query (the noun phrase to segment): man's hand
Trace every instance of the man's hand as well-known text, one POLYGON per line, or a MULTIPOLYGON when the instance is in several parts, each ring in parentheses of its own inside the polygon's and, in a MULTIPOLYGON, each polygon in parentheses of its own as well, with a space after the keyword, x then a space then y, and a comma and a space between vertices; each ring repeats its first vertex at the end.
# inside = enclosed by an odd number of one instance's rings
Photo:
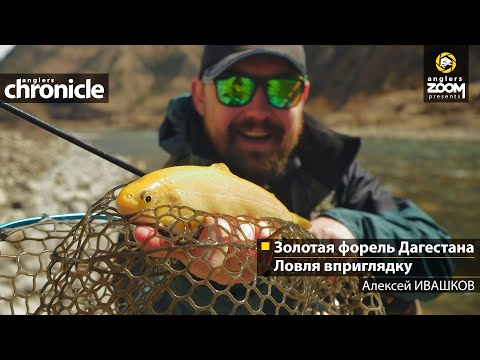
POLYGON ((174 246, 169 239, 157 235, 152 227, 140 226, 133 231, 133 236, 135 240, 143 244, 145 250, 160 249, 150 256, 162 258, 169 256, 179 260, 188 267, 188 271, 199 278, 212 280, 222 285, 243 282, 250 284, 256 276, 257 258, 256 243, 257 239, 264 239, 270 236, 273 232, 264 221, 257 224, 243 222, 240 217, 237 227, 233 227, 230 223, 222 219, 216 221, 209 216, 205 221, 206 228, 202 230, 198 238, 199 244, 218 243, 214 246, 200 247, 192 246, 189 250, 180 248, 171 250, 174 246), (249 245, 248 249, 241 245, 249 245), (169 247, 170 251, 162 250, 169 247), (225 246, 219 245, 224 242, 225 246))
MULTIPOLYGON (((309 230, 317 239, 330 240, 346 240, 348 243, 350 245, 356 241, 353 234, 346 226, 339 222, 331 218, 327 217, 319 217, 311 221, 312 228, 309 230)), ((327 276, 328 281, 332 284, 335 280, 336 276, 327 276)))
POLYGON ((355 238, 353 234, 346 226, 339 222, 331 218, 327 217, 319 217, 311 221, 312 228, 311 226, 310 232, 318 239, 331 240, 354 240, 355 238))

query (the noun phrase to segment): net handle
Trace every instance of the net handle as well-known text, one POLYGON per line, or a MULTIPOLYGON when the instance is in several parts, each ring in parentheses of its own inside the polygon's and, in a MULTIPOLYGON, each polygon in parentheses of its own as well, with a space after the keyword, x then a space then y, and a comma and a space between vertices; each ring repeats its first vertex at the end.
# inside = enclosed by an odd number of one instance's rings
MULTIPOLYGON (((22 219, 16 220, 2 224, 0 224, 0 229, 9 229, 18 227, 31 225, 39 222, 43 220, 58 220, 62 221, 77 220, 81 220, 87 213, 68 213, 70 214, 46 215, 22 219)), ((100 215, 97 219, 107 220, 107 215, 100 215)))

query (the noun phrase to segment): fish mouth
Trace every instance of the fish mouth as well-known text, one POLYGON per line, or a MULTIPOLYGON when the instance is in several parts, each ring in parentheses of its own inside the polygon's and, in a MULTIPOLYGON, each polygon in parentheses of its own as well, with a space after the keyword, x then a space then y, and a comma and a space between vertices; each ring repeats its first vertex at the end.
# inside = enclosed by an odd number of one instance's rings
POLYGON ((138 212, 137 208, 133 206, 129 206, 128 204, 122 204, 117 202, 116 207, 118 212, 121 216, 126 218, 130 218, 138 214, 138 212))

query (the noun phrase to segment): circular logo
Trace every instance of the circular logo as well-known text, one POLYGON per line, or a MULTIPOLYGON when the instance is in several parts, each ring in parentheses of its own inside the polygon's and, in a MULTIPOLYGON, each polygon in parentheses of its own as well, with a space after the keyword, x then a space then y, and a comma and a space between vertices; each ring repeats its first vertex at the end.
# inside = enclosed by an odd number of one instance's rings
POLYGON ((454 71, 456 67, 456 59, 454 55, 448 52, 442 52, 441 54, 437 56, 436 61, 436 67, 440 72, 445 74, 450 73, 454 71))

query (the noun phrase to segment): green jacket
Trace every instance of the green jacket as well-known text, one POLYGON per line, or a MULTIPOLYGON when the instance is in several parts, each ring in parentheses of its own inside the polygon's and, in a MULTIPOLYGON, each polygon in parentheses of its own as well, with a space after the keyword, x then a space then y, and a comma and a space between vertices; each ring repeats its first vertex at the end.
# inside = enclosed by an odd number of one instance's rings
MULTIPOLYGON (((430 217, 409 200, 396 197, 381 188, 378 179, 362 169, 355 160, 361 144, 361 139, 340 134, 335 132, 316 121, 306 114, 304 131, 294 156, 281 180, 271 184, 260 184, 273 193, 292 211, 306 218, 313 218, 320 215, 327 216, 337 220, 348 227, 360 243, 371 244, 386 240, 397 243, 407 240, 411 243, 420 244, 449 244, 451 240, 448 234, 430 217)), ((216 162, 221 162, 205 132, 202 120, 195 109, 190 95, 186 94, 170 101, 165 120, 160 127, 159 136, 160 146, 172 155, 166 166, 172 166, 189 164, 206 166, 216 162)), ((409 276, 446 279, 451 277, 453 272, 453 262, 446 258, 413 261, 413 272, 409 276)), ((439 293, 396 293, 397 297, 407 300, 418 298, 425 300, 435 297, 439 293)), ((393 262, 404 262, 402 258, 391 258, 393 254, 376 254, 374 256, 390 256, 384 261, 393 262)))

